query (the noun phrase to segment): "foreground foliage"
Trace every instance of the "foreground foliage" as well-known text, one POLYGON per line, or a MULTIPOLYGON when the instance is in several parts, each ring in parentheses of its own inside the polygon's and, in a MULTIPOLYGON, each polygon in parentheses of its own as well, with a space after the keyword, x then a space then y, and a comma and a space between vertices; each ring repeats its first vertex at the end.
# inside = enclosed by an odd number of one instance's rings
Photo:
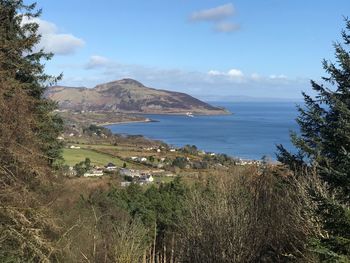
POLYGON ((155 262, 308 262, 313 260, 313 254, 306 248, 309 238, 315 236, 318 229, 312 218, 314 207, 306 190, 307 182, 301 182, 291 175, 289 171, 279 167, 267 167, 263 168, 251 167, 240 171, 234 170, 219 178, 215 177, 202 178, 190 185, 177 177, 173 182, 146 188, 133 184, 128 187, 108 190, 97 189, 88 196, 81 199, 79 203, 68 217, 73 227, 72 231, 66 235, 63 241, 66 253, 63 258, 78 261, 84 258, 92 262, 155 262))
POLYGON ((313 241, 314 249, 319 255, 320 260, 339 261, 346 262, 350 261, 350 140, 350 21, 346 20, 346 29, 342 33, 343 45, 339 43, 334 43, 336 63, 324 60, 323 66, 328 76, 323 78, 323 85, 311 80, 312 89, 317 93, 315 99, 304 93, 305 106, 299 108, 300 113, 297 121, 300 127, 301 134, 292 133, 292 141, 298 150, 297 154, 290 154, 283 146, 279 146, 279 160, 289 166, 299 176, 308 177, 312 174, 316 174, 322 182, 322 187, 312 186, 309 190, 317 206, 317 215, 321 223, 324 233, 313 241))
POLYGON ((0 262, 12 262, 47 261, 55 255, 55 248, 52 244, 58 229, 49 210, 44 205, 50 198, 50 164, 60 157, 60 144, 55 140, 60 131, 62 122, 51 112, 54 106, 51 102, 42 98, 46 83, 56 79, 45 74, 42 60, 48 59, 52 56, 41 51, 34 51, 40 37, 37 33, 38 25, 34 23, 22 23, 37 16, 41 13, 34 11, 35 5, 24 5, 22 1, 0 0, 0 121, 1 125, 0 136, 0 262))

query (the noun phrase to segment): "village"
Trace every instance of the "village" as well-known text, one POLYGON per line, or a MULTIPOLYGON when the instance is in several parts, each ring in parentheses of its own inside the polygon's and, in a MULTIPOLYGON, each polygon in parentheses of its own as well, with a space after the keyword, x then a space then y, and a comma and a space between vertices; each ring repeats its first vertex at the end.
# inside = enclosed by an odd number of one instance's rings
POLYGON ((198 150, 196 146, 187 145, 181 148, 175 147, 171 147, 163 143, 156 142, 143 138, 137 138, 139 144, 131 146, 129 140, 118 137, 118 142, 108 143, 105 139, 109 137, 102 132, 98 133, 94 132, 87 137, 80 134, 77 136, 71 133, 65 136, 60 136, 60 139, 66 143, 64 152, 64 156, 69 167, 66 173, 71 177, 94 178, 105 176, 117 176, 120 180, 120 185, 123 187, 133 184, 146 185, 168 181, 179 175, 203 172, 210 169, 223 170, 227 170, 232 166, 261 165, 263 161, 257 160, 245 160, 238 158, 233 158, 223 154, 219 154, 198 150), (93 143, 86 138, 97 138, 98 142, 93 143))

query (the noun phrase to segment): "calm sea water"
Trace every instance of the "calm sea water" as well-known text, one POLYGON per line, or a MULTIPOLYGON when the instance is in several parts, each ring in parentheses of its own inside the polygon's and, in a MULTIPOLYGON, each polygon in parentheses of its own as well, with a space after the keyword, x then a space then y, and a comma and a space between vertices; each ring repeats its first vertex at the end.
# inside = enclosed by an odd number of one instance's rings
POLYGON ((229 155, 246 159, 259 159, 264 155, 268 155, 275 160, 276 144, 283 144, 286 148, 293 149, 289 139, 289 134, 290 130, 298 131, 298 127, 295 121, 297 114, 295 102, 236 102, 228 103, 219 102, 211 104, 225 107, 233 113, 233 115, 221 116, 196 116, 192 118, 185 116, 153 115, 146 115, 150 118, 159 122, 122 124, 106 126, 116 133, 138 135, 143 135, 149 138, 161 140, 171 145, 178 146, 183 146, 187 144, 195 145, 200 149, 207 151, 219 153, 225 153, 229 155))

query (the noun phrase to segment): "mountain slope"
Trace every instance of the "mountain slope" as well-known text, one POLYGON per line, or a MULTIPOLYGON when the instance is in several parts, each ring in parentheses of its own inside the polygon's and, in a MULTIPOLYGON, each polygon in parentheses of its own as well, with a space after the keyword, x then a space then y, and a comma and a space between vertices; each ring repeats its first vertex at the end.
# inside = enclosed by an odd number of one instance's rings
POLYGON ((50 87, 46 93, 46 97, 58 102, 60 109, 95 111, 113 111, 129 113, 167 114, 173 114, 177 113, 182 114, 189 112, 196 114, 214 115, 219 114, 228 114, 226 110, 212 106, 193 97, 184 93, 149 88, 138 82, 132 79, 124 79, 99 85, 94 88, 90 89, 82 87, 78 88, 59 86, 50 87))

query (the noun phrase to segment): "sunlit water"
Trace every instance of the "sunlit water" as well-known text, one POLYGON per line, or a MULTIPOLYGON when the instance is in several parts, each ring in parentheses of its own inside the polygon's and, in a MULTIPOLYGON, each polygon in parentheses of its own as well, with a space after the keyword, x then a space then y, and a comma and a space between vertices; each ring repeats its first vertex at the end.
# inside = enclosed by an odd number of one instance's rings
POLYGON ((289 136, 290 130, 299 130, 295 120, 297 113, 295 102, 236 102, 228 103, 218 102, 211 104, 225 107, 233 113, 232 115, 220 116, 196 116, 192 118, 187 116, 161 115, 146 115, 150 118, 159 122, 122 124, 106 126, 116 133, 138 135, 143 135, 149 138, 161 140, 171 145, 178 146, 183 146, 187 144, 195 145, 200 149, 207 151, 219 153, 225 153, 232 156, 248 159, 259 159, 265 154, 275 159, 276 144, 282 144, 287 148, 292 149, 289 136))

